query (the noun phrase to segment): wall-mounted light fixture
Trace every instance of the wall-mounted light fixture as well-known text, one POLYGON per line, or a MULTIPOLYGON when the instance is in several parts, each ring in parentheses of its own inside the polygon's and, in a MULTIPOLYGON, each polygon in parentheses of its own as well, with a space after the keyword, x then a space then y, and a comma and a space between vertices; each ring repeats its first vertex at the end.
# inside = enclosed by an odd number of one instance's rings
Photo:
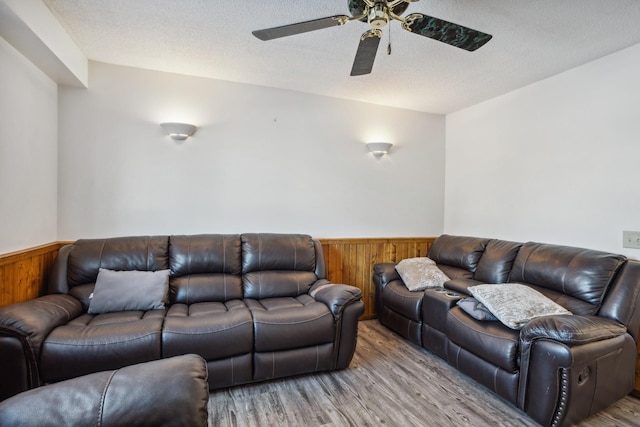
POLYGON ((387 154, 393 145, 391 143, 379 142, 371 142, 373 143, 368 143, 366 144, 369 150, 374 156, 374 157, 379 158, 385 154, 387 154))
POLYGON ((193 135, 197 129, 195 125, 183 123, 168 122, 170 123, 163 123, 160 125, 171 138, 175 140, 184 140, 193 135))

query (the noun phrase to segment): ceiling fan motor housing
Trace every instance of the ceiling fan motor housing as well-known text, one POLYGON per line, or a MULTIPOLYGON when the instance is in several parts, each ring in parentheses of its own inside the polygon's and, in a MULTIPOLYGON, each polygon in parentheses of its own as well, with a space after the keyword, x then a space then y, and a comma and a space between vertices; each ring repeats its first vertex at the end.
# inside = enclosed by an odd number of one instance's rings
MULTIPOLYGON (((365 16, 359 21, 371 23, 372 15, 371 9, 375 9, 375 8, 366 3, 365 0, 347 0, 348 8, 352 16, 359 17, 364 14, 365 16)), ((397 15, 400 15, 405 12, 410 3, 419 0, 406 0, 397 4, 392 8, 392 12, 397 15)), ((371 0, 367 0, 369 3, 378 4, 378 3, 388 10, 388 1, 378 1, 372 2, 371 0)), ((384 24, 378 27, 374 27, 370 25, 374 28, 380 28, 386 25, 389 19, 387 14, 387 19, 384 20, 384 24)))
POLYGON ((374 29, 378 29, 382 28, 388 24, 389 18, 387 11, 387 6, 385 2, 380 1, 375 3, 374 6, 369 8, 368 21, 369 25, 374 29))

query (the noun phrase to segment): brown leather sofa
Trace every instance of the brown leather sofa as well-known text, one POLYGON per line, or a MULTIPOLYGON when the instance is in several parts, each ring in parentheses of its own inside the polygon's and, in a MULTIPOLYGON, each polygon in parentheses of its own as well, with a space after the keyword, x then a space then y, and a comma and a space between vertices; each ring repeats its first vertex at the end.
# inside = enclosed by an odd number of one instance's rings
POLYGON ((640 262, 627 260, 624 256, 586 249, 531 242, 523 243, 472 237, 442 235, 434 242, 427 255, 450 279, 441 287, 412 293, 405 286, 393 263, 375 264, 373 277, 376 288, 376 302, 379 321, 402 336, 439 356, 522 411, 544 426, 571 425, 607 407, 633 390, 637 343, 640 326, 640 262), (496 321, 482 321, 474 319, 456 304, 460 299, 469 296, 468 287, 480 284, 503 284, 508 282, 524 284, 571 311, 574 315, 553 315, 533 318, 520 330, 511 329, 496 321))
POLYGON ((95 373, 22 392, 0 403, 0 426, 76 427, 99 427, 166 426, 203 427, 208 425, 208 403, 209 395, 206 362, 199 356, 190 354, 133 365, 116 370, 95 373))
POLYGON ((0 308, 0 400, 25 390, 99 371, 116 369, 133 364, 190 353, 198 354, 207 361, 210 389, 312 372, 347 368, 354 353, 357 336, 357 320, 364 310, 360 289, 347 285, 331 284, 325 279, 325 267, 321 244, 306 234, 249 234, 237 235, 152 236, 81 240, 61 248, 52 272, 47 295, 33 300, 0 308), (88 312, 100 268, 118 271, 153 271, 170 270, 168 300, 164 309, 132 310, 94 314, 88 312))

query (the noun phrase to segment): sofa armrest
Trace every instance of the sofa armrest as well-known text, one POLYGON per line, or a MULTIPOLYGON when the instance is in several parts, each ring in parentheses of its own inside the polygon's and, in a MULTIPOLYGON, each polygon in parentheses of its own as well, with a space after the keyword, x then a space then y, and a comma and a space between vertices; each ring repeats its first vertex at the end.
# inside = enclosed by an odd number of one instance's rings
POLYGON ((522 328, 520 335, 521 340, 524 346, 536 339, 547 339, 559 342, 569 346, 586 344, 592 342, 604 340, 616 337, 624 334, 628 331, 625 326, 613 320, 605 318, 594 316, 562 315, 558 316, 545 316, 533 319, 522 328))
POLYGON ((51 425, 88 426, 97 425, 107 427, 141 425, 156 425, 179 424, 185 426, 206 426, 208 417, 207 407, 209 395, 206 362, 200 356, 190 354, 129 366, 116 370, 95 373, 26 391, 0 403, 0 425, 29 425, 38 426, 51 425))
POLYGON ((344 284, 333 284, 327 281, 323 281, 315 285, 310 289, 309 294, 314 299, 327 305, 335 318, 339 318, 346 307, 353 303, 361 300, 362 294, 360 289, 356 287, 344 284))
POLYGON ((397 280, 402 280, 400 276, 395 268, 396 264, 394 263, 379 263, 374 265, 374 275, 373 279, 379 286, 383 288, 392 281, 397 280))
POLYGON ((17 338, 26 346, 25 352, 33 357, 33 362, 38 361, 41 344, 49 333, 56 327, 62 325, 79 316, 83 311, 81 303, 76 299, 68 295, 60 294, 48 295, 24 302, 10 305, 0 308, 0 335, 17 338))
POLYGON ((635 367, 636 345, 632 337, 628 334, 624 325, 610 319, 593 316, 566 315, 562 316, 546 316, 534 319, 524 326, 520 333, 520 376, 518 396, 518 407, 542 425, 570 425, 602 409, 623 397, 632 390, 635 367))

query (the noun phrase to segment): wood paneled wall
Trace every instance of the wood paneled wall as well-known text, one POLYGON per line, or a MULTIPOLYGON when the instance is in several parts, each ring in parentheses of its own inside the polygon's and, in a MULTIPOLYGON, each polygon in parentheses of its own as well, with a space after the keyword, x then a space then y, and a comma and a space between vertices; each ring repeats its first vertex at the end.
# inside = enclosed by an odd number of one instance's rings
POLYGON ((0 306, 24 301, 35 298, 44 294, 48 275, 61 245, 55 242, 26 250, 0 255, 0 306))
POLYGON ((342 239, 319 239, 323 247, 328 279, 334 283, 343 283, 355 286, 362 290, 365 312, 361 319, 370 319, 376 317, 375 306, 375 289, 372 279, 373 268, 374 264, 384 262, 392 262, 396 263, 403 259, 420 256, 425 256, 430 246, 435 239, 431 237, 417 237, 413 238, 364 238, 342 239))

